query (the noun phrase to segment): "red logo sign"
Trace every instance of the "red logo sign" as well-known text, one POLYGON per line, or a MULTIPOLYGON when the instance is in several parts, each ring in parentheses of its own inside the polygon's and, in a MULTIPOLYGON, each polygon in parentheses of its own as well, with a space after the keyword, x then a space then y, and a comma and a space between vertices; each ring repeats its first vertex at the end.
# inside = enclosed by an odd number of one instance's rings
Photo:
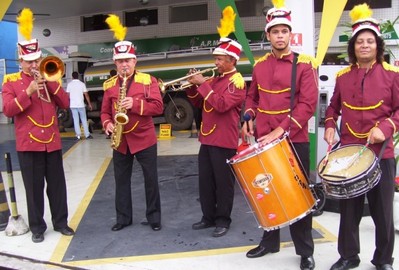
POLYGON ((303 45, 302 38, 302 33, 292 33, 291 42, 291 46, 296 46, 301 47, 303 45))

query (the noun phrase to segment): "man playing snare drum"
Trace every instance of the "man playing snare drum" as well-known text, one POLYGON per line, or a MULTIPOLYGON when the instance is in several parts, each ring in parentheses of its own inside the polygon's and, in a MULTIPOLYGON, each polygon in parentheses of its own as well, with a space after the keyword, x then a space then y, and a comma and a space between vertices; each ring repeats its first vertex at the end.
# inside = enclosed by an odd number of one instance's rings
MULTIPOLYGON (((269 10, 266 19, 267 23, 265 30, 267 37, 271 44, 272 51, 258 60, 254 67, 251 84, 246 100, 245 119, 251 119, 244 124, 242 130, 245 136, 255 135, 259 144, 264 145, 282 136, 287 132, 306 171, 309 176, 310 158, 308 127, 308 121, 313 115, 316 109, 318 96, 317 75, 312 57, 301 54, 297 56, 294 100, 292 106, 290 101, 291 91, 291 75, 293 67, 294 55, 289 44, 292 29, 290 11, 284 7, 276 7, 269 10), (255 132, 253 123, 256 118, 256 128, 255 132)), ((301 256, 300 269, 314 269, 315 263, 313 258, 314 246, 312 235, 312 216, 311 214, 290 225, 290 231, 295 247, 297 255, 301 256)), ((280 233, 277 229, 270 231, 264 231, 262 240, 258 246, 247 253, 248 258, 260 257, 268 253, 278 252, 280 248, 280 233)), ((289 181, 289 179, 278 179, 278 181, 289 181)))
MULTIPOLYGON (((356 144, 366 145, 368 143, 377 156, 383 151, 379 163, 382 171, 381 178, 378 184, 366 193, 371 216, 375 225, 376 234, 375 243, 376 247, 371 263, 375 265, 377 269, 392 269, 394 241, 393 209, 394 181, 396 170, 392 137, 399 129, 399 69, 392 66, 385 62, 383 57, 384 49, 384 42, 380 36, 379 24, 375 19, 370 18, 371 12, 366 3, 355 7, 350 13, 353 22, 352 27, 352 36, 348 44, 348 54, 351 65, 338 73, 334 93, 326 113, 324 138, 328 144, 333 145, 336 126, 339 115, 341 115, 340 137, 341 145, 356 144), (382 150, 383 142, 388 139, 385 150, 382 150)), ((334 270, 341 270, 354 268, 360 265, 359 224, 362 218, 365 196, 364 194, 353 198, 340 200, 340 222, 338 242, 338 251, 341 258, 330 268, 334 270)))

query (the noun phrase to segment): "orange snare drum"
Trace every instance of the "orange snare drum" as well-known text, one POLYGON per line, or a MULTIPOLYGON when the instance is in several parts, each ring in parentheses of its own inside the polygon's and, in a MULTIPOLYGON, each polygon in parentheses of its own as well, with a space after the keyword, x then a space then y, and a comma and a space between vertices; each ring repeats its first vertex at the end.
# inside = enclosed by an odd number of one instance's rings
POLYGON ((293 223, 309 214, 316 202, 307 180, 288 141, 287 135, 263 147, 256 144, 236 155, 227 162, 231 165, 242 190, 250 206, 254 213, 260 227, 266 230, 274 230, 293 223))

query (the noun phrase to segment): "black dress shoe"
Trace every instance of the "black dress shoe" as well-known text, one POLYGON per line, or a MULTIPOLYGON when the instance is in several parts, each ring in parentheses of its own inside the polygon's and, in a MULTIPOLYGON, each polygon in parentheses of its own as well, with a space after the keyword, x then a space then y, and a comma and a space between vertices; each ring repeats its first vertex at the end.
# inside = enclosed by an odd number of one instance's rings
POLYGON ((249 258, 254 258, 261 257, 269 253, 275 253, 279 252, 279 249, 269 249, 260 245, 248 251, 246 255, 249 258))
POLYGON ((35 233, 37 234, 32 234, 32 241, 35 243, 39 243, 44 241, 44 234, 42 233, 35 233))
POLYGON ((315 267, 315 262, 313 256, 305 257, 307 256, 302 256, 301 258, 300 269, 303 270, 313 270, 315 267))
POLYGON ((152 230, 157 231, 161 230, 162 226, 160 223, 152 223, 151 226, 152 230))
POLYGON ((215 226, 216 225, 212 224, 202 221, 195 223, 192 225, 192 229, 194 230, 198 230, 207 228, 215 226))
POLYGON ((346 260, 342 258, 341 258, 335 263, 334 263, 330 269, 331 270, 345 270, 354 268, 358 267, 360 263, 360 259, 348 260, 346 260))
POLYGON ((68 226, 65 227, 61 229, 53 229, 58 232, 59 232, 63 235, 67 236, 71 236, 75 234, 74 230, 68 226))
POLYGON ((219 237, 223 236, 228 232, 229 228, 223 227, 216 227, 212 234, 213 237, 219 237))
POLYGON ((113 231, 117 231, 121 230, 126 227, 132 224, 133 223, 123 224, 117 223, 110 229, 113 231))
POLYGON ((378 270, 393 270, 393 269, 392 265, 388 264, 385 264, 381 265, 377 265, 376 268, 378 270))

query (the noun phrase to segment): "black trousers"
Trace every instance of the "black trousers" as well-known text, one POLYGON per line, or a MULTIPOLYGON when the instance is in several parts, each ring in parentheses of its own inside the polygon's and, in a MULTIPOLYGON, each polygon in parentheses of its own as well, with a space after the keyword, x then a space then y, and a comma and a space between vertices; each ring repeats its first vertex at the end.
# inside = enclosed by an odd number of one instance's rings
POLYGON ((126 155, 114 150, 113 153, 114 175, 115 179, 115 202, 117 218, 117 223, 124 224, 128 224, 132 222, 132 215, 133 209, 132 205, 131 182, 132 173, 134 158, 135 156, 143 171, 146 202, 146 217, 149 223, 161 223, 161 207, 158 181, 157 162, 157 145, 155 144, 139 152, 132 154, 128 151, 126 155))
POLYGON ((375 251, 371 262, 375 265, 386 264, 392 264, 393 260, 392 256, 393 254, 395 235, 393 217, 394 180, 396 173, 395 159, 384 159, 380 160, 380 165, 382 172, 380 182, 372 189, 365 194, 354 198, 340 200, 340 222, 338 242, 338 251, 341 257, 345 259, 357 259, 360 252, 359 225, 362 218, 365 199, 365 195, 367 198, 371 216, 375 225, 375 251))
POLYGON ((231 215, 234 197, 234 189, 235 179, 231 169, 226 161, 235 155, 236 150, 206 145, 201 145, 198 156, 199 174, 199 193, 202 212, 203 214, 202 221, 211 224, 216 224, 217 227, 229 227, 231 222, 231 215))
POLYGON ((68 211, 67 206, 67 197, 65 176, 63 167, 62 150, 51 152, 17 152, 26 193, 29 224, 30 229, 33 234, 44 233, 47 228, 44 218, 44 193, 45 183, 47 184, 46 191, 49 202, 53 227, 56 229, 61 229, 67 226, 68 211))
MULTIPOLYGON (((312 214, 308 214, 308 215, 292 224, 289 226, 291 237, 293 241, 297 255, 303 256, 307 257, 313 255, 314 249, 314 244, 312 234, 312 214)), ((267 249, 280 250, 280 229, 269 231, 264 231, 264 233, 260 245, 266 247, 267 249)), ((296 151, 306 173, 309 177, 310 165, 310 156, 309 143, 295 143, 293 144, 295 151, 296 151)))

